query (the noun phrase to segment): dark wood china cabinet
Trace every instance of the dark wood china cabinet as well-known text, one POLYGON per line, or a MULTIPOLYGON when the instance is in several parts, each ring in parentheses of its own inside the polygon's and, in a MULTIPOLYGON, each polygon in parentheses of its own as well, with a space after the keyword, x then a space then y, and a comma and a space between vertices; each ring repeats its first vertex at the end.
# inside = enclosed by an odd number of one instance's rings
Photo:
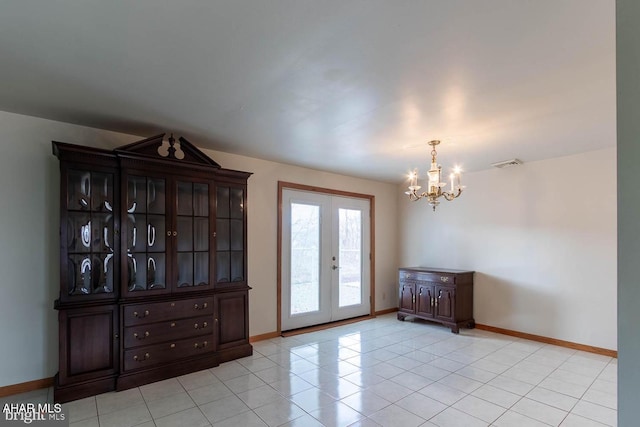
POLYGON ((182 137, 178 140, 159 135, 112 151, 54 142, 53 149, 60 162, 61 183, 60 212, 60 295, 54 306, 59 312, 60 333, 59 370, 55 380, 54 397, 58 403, 113 390, 119 390, 215 366, 223 362, 252 354, 248 333, 248 313, 246 188, 250 173, 224 169, 182 137))

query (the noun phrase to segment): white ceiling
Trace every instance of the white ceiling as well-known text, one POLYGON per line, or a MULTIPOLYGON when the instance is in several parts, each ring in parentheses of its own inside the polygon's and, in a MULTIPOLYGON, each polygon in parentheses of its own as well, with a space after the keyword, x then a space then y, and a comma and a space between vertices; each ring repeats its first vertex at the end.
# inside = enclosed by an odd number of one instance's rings
POLYGON ((526 162, 615 146, 615 0, 171 0, 5 0, 0 3, 0 110, 146 136, 168 131, 184 136, 201 147, 398 183, 410 167, 428 168, 428 140, 440 138, 439 160, 446 167, 459 162, 467 172, 488 168, 492 162, 518 157, 526 162))

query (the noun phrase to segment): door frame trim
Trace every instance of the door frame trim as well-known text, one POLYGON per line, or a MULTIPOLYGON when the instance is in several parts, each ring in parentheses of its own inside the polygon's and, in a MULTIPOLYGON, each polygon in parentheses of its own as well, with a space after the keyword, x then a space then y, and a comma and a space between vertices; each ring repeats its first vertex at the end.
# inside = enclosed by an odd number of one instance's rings
POLYGON ((278 181, 278 208, 277 239, 277 334, 281 335, 282 331, 281 327, 282 303, 282 236, 283 226, 282 221, 283 205, 283 190, 286 189, 320 193, 333 196, 341 196, 368 200, 370 209, 370 291, 370 316, 375 318, 375 215, 375 196, 367 194, 351 192, 301 184, 283 181, 278 181))

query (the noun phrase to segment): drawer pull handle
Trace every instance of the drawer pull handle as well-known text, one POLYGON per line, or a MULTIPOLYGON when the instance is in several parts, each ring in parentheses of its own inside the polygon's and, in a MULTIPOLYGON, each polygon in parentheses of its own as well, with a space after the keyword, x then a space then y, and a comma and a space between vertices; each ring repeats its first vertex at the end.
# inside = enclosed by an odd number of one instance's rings
POLYGON ((204 309, 208 307, 208 303, 205 302, 201 307, 198 303, 194 304, 194 309, 198 310, 200 309, 204 309))
POLYGON ((175 303, 172 302, 170 305, 171 307, 175 307, 175 303))
POLYGON ((137 333, 134 333, 134 338, 139 339, 143 339, 149 337, 150 333, 147 331, 146 330, 144 334, 141 338, 137 333))
POLYGON ((196 342, 194 345, 194 348, 199 349, 206 347, 208 344, 208 342, 206 341, 204 341, 201 346, 200 344, 196 342))
POLYGON ((173 322, 170 324, 170 328, 171 326, 172 328, 176 326, 176 324, 177 323, 173 322))
POLYGON ((141 315, 136 311, 133 313, 136 318, 143 318, 149 315, 150 314, 148 310, 145 310, 143 314, 141 315))
POLYGON ((136 355, 133 357, 134 361, 136 361, 141 362, 146 360, 150 358, 150 354, 149 353, 145 353, 144 357, 141 359, 136 355))
POLYGON ((170 348, 173 348, 171 349, 175 348, 175 344, 173 342, 171 345, 170 343, 170 348))
POLYGON ((208 325, 208 323, 207 322, 203 322, 202 326, 198 326, 200 325, 197 323, 194 324, 194 328, 197 329, 202 329, 207 327, 208 325))
POLYGON ((440 277, 441 281, 445 283, 449 281, 449 277, 446 276, 442 276, 440 277))
POLYGON ((214 322, 217 323, 218 321, 217 317, 216 319, 215 317, 214 322))

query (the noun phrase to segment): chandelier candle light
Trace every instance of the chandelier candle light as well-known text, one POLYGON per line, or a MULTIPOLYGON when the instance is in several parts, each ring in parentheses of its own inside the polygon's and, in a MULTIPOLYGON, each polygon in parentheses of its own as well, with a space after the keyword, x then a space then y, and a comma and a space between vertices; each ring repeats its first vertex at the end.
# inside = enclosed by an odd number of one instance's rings
POLYGON ((439 203, 439 198, 444 197, 448 202, 460 196, 465 187, 461 185, 461 169, 457 166, 453 169, 453 173, 449 174, 450 182, 450 192, 442 191, 447 184, 446 182, 441 182, 441 165, 438 165, 436 160, 437 154, 435 147, 440 144, 440 140, 433 140, 427 143, 432 147, 431 156, 432 156, 431 167, 428 173, 428 190, 418 195, 418 191, 422 188, 418 184, 418 172, 415 168, 409 175, 410 184, 409 189, 406 193, 411 201, 416 201, 422 198, 426 198, 427 202, 432 206, 434 211, 439 203))

